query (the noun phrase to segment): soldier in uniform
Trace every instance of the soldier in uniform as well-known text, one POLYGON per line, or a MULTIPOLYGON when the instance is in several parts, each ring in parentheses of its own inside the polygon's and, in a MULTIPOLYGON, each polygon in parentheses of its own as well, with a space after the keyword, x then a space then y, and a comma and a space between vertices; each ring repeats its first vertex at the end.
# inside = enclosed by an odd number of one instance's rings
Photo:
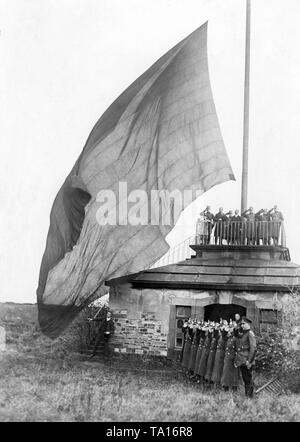
POLYGON ((221 384, 225 391, 229 391, 229 388, 236 390, 238 386, 239 382, 239 369, 234 365, 235 349, 235 343, 236 339, 233 334, 233 327, 228 327, 224 329, 228 331, 228 336, 225 349, 225 353, 223 370, 221 380, 221 384))
POLYGON ((210 242, 211 235, 213 224, 214 215, 213 214, 211 211, 211 210, 210 206, 207 206, 205 210, 200 213, 200 215, 204 217, 204 221, 206 229, 206 236, 204 237, 205 243, 205 244, 209 244, 210 242))
POLYGON ((284 219, 282 214, 278 209, 277 205, 274 205, 274 207, 266 213, 271 217, 271 235, 273 239, 274 245, 278 245, 281 225, 284 219))
POLYGON ((110 349, 109 343, 110 339, 114 333, 115 329, 114 320, 113 322, 111 311, 108 310, 106 313, 106 318, 100 323, 98 333, 94 347, 91 357, 93 357, 96 355, 97 349, 101 341, 103 341, 103 356, 106 361, 109 357, 111 352, 110 349))
POLYGON ((255 356, 256 350, 256 341, 254 333, 251 329, 251 325, 252 321, 245 317, 243 317, 241 323, 243 330, 243 335, 236 339, 235 346, 236 354, 234 363, 235 367, 239 367, 245 387, 245 392, 246 396, 252 398, 254 393, 254 387, 252 377, 252 369, 254 365, 255 356))
POLYGON ((213 331, 211 343, 208 357, 207 361, 206 372, 204 378, 208 385, 212 383, 212 375, 216 353, 217 346, 219 337, 219 329, 218 324, 216 324, 213 331))
POLYGON ((183 354, 182 361, 182 365, 187 371, 188 369, 189 362, 191 347, 192 343, 193 327, 193 321, 190 319, 189 318, 188 324, 185 335, 185 341, 183 354))
POLYGON ((206 331, 203 323, 200 328, 200 338, 196 357, 194 373, 195 373, 197 380, 199 380, 200 379, 199 374, 199 368, 202 352, 203 349, 206 336, 206 331))
POLYGON ((225 238, 227 242, 227 244, 232 244, 233 242, 233 238, 232 223, 231 223, 233 216, 233 211, 231 210, 224 215, 227 217, 227 221, 225 229, 225 238))
POLYGON ((182 362, 184 350, 186 339, 186 333, 188 329, 188 321, 189 320, 185 319, 183 324, 182 326, 183 340, 182 347, 180 355, 180 362, 182 362))
POLYGON ((233 216, 231 218, 232 241, 233 244, 239 244, 241 243, 242 223, 241 224, 242 219, 240 215, 239 216, 239 211, 240 210, 236 209, 233 216))
POLYGON ((213 370, 211 379, 213 383, 214 383, 216 387, 220 386, 220 385, 223 369, 225 353, 225 349, 227 340, 227 331, 226 331, 224 326, 222 324, 219 331, 219 337, 217 345, 215 358, 213 370))
POLYGON ((268 224, 269 218, 267 209, 262 209, 254 215, 257 222, 257 245, 260 245, 261 240, 263 245, 267 245, 269 237, 268 232, 268 224))
POLYGON ((194 327, 190 356, 188 367, 189 373, 192 377, 194 375, 195 365, 197 353, 198 348, 200 339, 200 327, 199 323, 196 323, 194 327))
POLYGON ((253 207, 250 207, 250 208, 243 212, 242 215, 246 220, 246 231, 247 245, 255 245, 256 232, 255 225, 255 214, 253 210, 253 207))
POLYGON ((243 330, 241 326, 241 317, 239 313, 237 313, 233 316, 235 317, 234 324, 234 328, 233 332, 235 337, 239 337, 243 334, 243 330))
POLYGON ((215 244, 222 244, 223 238, 225 238, 225 224, 227 220, 227 217, 224 212, 222 207, 220 207, 218 212, 214 217, 214 222, 215 226, 214 231, 215 244))
POLYGON ((206 335, 203 348, 202 350, 201 357, 197 373, 199 377, 199 381, 204 379, 206 372, 207 361, 210 349, 210 347, 212 339, 212 334, 213 330, 209 324, 206 328, 206 335))

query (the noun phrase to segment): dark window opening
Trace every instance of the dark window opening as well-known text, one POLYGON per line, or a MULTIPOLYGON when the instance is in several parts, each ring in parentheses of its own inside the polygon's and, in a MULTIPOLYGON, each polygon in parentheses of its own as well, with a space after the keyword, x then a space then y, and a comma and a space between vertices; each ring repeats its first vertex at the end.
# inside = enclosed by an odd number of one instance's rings
POLYGON ((246 308, 238 305, 232 304, 210 304, 210 305, 204 307, 204 321, 209 321, 207 320, 219 322, 221 318, 230 321, 230 319, 234 320, 234 317, 237 312, 242 318, 242 316, 246 316, 247 310, 246 308))

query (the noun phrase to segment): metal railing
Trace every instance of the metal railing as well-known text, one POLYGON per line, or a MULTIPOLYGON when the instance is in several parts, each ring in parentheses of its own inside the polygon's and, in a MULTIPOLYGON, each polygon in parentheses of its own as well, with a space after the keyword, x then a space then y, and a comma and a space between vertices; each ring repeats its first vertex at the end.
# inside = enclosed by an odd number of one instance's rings
POLYGON ((217 245, 261 245, 286 246, 286 240, 284 226, 282 221, 229 221, 218 221, 214 222, 204 221, 198 221, 196 228, 196 233, 195 244, 202 245, 214 244, 217 245))
MULTIPOLYGON (((275 221, 222 221, 212 222, 202 221, 197 223, 196 234, 189 237, 184 241, 171 248, 163 257, 147 268, 155 268, 180 262, 190 258, 195 252, 190 248, 190 245, 252 245, 259 246, 264 245, 275 246, 277 245, 286 247, 286 243, 285 232, 283 222, 275 221)), ((291 260, 288 256, 286 259, 291 260)))
POLYGON ((195 253, 189 246, 195 244, 195 235, 192 235, 182 242, 178 244, 174 247, 169 249, 169 251, 153 264, 150 268, 155 268, 167 265, 176 263, 182 261, 191 257, 191 255, 195 253))

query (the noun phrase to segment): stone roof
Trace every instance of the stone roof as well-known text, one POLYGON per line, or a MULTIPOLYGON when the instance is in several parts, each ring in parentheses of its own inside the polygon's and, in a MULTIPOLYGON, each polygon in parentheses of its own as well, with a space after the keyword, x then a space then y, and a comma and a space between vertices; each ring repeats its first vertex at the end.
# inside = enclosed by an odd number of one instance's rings
POLYGON ((190 288, 197 289, 212 289, 246 291, 289 291, 291 287, 300 287, 300 266, 285 259, 287 255, 282 253, 282 247, 254 247, 250 248, 246 246, 191 246, 196 252, 196 256, 181 262, 143 271, 107 281, 106 284, 110 286, 126 283, 130 283, 134 287, 171 288, 186 289, 190 288))

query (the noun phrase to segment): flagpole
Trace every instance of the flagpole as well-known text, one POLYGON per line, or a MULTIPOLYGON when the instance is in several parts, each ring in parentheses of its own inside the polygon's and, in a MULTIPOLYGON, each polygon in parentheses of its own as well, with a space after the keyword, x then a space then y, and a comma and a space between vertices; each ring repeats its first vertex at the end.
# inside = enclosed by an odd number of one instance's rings
POLYGON ((245 68, 244 91, 244 113, 243 146, 242 174, 241 201, 241 212, 244 212, 247 208, 248 181, 248 153, 249 131, 249 102, 250 80, 250 38, 251 16, 251 0, 247 0, 246 11, 246 33, 245 56, 245 68))

